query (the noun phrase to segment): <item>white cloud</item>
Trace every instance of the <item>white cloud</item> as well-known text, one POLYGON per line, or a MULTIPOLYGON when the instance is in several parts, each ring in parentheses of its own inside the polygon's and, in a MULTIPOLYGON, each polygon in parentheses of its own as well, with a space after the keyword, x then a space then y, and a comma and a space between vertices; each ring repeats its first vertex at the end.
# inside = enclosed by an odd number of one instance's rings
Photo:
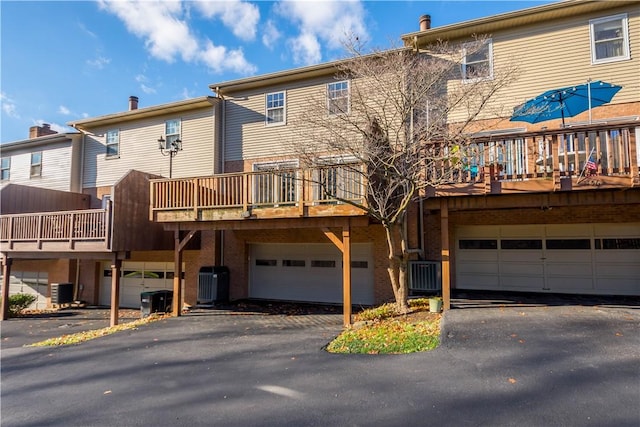
POLYGON ((208 66, 212 71, 220 72, 227 69, 243 74, 252 74, 256 72, 256 67, 245 59, 242 50, 229 50, 223 46, 216 46, 211 41, 207 41, 204 49, 200 54, 200 60, 208 66))
POLYGON ((71 113, 71 111, 66 107, 62 105, 60 105, 58 109, 58 113, 65 115, 70 115, 71 113))
POLYGON ((0 98, 2 110, 7 116, 12 118, 19 119, 20 115, 18 114, 15 102, 10 98, 3 92, 0 93, 0 98))
POLYGON ((299 27, 300 34, 289 39, 289 44, 294 50, 294 58, 305 64, 315 63, 321 60, 320 52, 318 47, 321 42, 326 44, 328 48, 333 50, 340 49, 347 38, 354 36, 364 39, 369 38, 364 20, 365 11, 360 0, 328 0, 326 1, 283 1, 278 4, 275 10, 279 14, 292 22, 299 27))
POLYGON ((262 42, 268 49, 273 50, 277 41, 282 37, 282 35, 272 20, 268 20, 264 28, 262 38, 262 42))
POLYGON ((146 94, 156 94, 157 92, 157 90, 155 88, 148 86, 144 84, 141 84, 140 87, 142 91, 146 94))
MULTIPOLYGON (((144 40, 147 49, 153 57, 171 63, 179 58, 188 63, 202 63, 215 72, 221 72, 225 70, 232 70, 247 74, 255 73, 256 67, 247 61, 242 50, 230 50, 223 46, 217 46, 209 39, 198 39, 192 32, 188 24, 189 10, 179 1, 163 1, 159 2, 145 1, 136 1, 100 0, 99 4, 102 9, 115 15, 122 20, 129 32, 144 40)), ((260 14, 254 17, 253 12, 258 13, 255 6, 235 1, 233 6, 225 6, 221 12, 224 19, 230 20, 248 16, 245 20, 255 26, 260 14)), ((247 24, 234 22, 234 34, 237 28, 241 34, 247 34, 247 24)), ((205 3, 199 4, 198 10, 205 9, 205 3)))
POLYGON ((313 64, 318 63, 322 60, 321 48, 320 44, 316 36, 310 33, 302 33, 298 37, 289 39, 288 44, 293 53, 294 62, 300 64, 313 64))
POLYGON ((157 93, 157 89, 153 87, 148 84, 149 80, 146 76, 142 74, 138 74, 134 78, 136 82, 140 83, 140 88, 144 93, 149 94, 153 94, 157 93))
POLYGON ((225 1, 198 1, 194 3, 196 7, 202 14, 205 18, 220 17, 224 25, 231 29, 234 35, 239 38, 246 41, 254 40, 256 35, 257 25, 260 18, 260 12, 256 5, 238 0, 227 0, 225 1))
POLYGON ((99 69, 103 69, 105 65, 109 64, 111 61, 111 59, 101 56, 99 56, 94 59, 87 60, 86 63, 90 66, 99 69))
POLYGON ((69 127, 48 121, 40 119, 36 119, 38 120, 33 120, 34 125, 41 126, 45 123, 49 124, 51 129, 59 133, 75 132, 77 131, 73 128, 69 127))

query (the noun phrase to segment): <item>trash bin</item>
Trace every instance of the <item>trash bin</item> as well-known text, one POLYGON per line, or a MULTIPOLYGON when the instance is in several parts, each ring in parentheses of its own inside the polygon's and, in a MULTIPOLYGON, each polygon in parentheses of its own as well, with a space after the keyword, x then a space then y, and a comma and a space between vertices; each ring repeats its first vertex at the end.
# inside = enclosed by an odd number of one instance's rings
POLYGON ((158 313, 156 312, 165 313, 170 312, 172 307, 173 291, 169 290, 159 290, 155 291, 141 292, 141 317, 147 317, 153 313, 158 313))

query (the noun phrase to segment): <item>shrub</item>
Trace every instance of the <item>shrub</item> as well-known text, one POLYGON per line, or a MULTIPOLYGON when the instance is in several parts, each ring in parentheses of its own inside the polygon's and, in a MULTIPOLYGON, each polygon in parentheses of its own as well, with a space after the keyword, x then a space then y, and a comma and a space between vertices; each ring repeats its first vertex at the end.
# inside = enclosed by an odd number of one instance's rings
POLYGON ((378 321, 395 316, 395 305, 392 303, 388 303, 377 307, 366 309, 359 313, 355 316, 356 321, 378 321))
POLYGON ((29 307, 37 299, 35 295, 21 293, 17 294, 9 296, 9 316, 13 317, 21 313, 25 309, 29 307))

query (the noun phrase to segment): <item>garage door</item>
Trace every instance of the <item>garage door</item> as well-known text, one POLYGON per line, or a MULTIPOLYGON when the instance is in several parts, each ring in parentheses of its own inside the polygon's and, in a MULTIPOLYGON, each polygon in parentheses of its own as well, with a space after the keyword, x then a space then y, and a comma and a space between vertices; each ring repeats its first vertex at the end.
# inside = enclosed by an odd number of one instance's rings
MULTIPOLYGON (((120 302, 119 306, 125 308, 140 308, 140 296, 142 292, 161 290, 173 290, 174 263, 156 262, 124 262, 121 269, 120 288, 120 302)), ((103 265, 103 277, 100 295, 100 305, 110 305, 111 291, 111 271, 109 262, 103 265)), ((183 284, 183 295, 184 293, 184 282, 183 284)))
MULTIPOLYGON (((9 291, 10 296, 21 293, 33 295, 37 299, 27 308, 32 309, 43 309, 47 307, 48 281, 48 272, 18 272, 11 273, 9 291)), ((0 285, 2 282, 2 276, 0 273, 0 285)))
POLYGON ((640 295, 640 223, 626 224, 521 225, 517 226, 464 226, 456 229, 456 289, 471 289, 547 292, 624 295, 640 295))
MULTIPOLYGON (((250 297, 254 298, 329 303, 342 303, 342 253, 332 244, 253 244, 250 250, 250 297)), ((373 281, 373 260, 371 244, 352 244, 352 303, 357 304, 370 305, 374 303, 373 281)))

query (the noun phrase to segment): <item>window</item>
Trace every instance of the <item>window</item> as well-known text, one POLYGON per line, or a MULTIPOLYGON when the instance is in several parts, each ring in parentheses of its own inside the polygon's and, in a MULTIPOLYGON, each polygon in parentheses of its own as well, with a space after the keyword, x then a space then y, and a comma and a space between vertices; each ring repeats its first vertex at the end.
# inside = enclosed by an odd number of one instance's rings
POLYGON ((106 157, 119 157, 119 130, 111 130, 106 132, 106 157))
POLYGON ((501 240, 501 249, 524 250, 537 250, 542 249, 542 240, 534 239, 522 239, 518 240, 501 240))
POLYGON ((338 198, 343 199, 355 200, 362 199, 366 191, 364 184, 364 172, 363 165, 355 160, 355 158, 335 157, 325 157, 317 160, 317 168, 313 171, 315 183, 314 186, 314 197, 317 203, 336 203, 338 198))
POLYGON ((349 81, 340 81, 342 82, 331 83, 327 85, 328 111, 329 115, 349 114, 349 81))
POLYGON ((10 179, 10 170, 11 158, 9 157, 4 157, 1 159, 0 176, 0 180, 4 181, 10 179))
POLYGON ((471 81, 479 79, 487 79, 493 77, 492 48, 492 42, 491 38, 486 40, 463 44, 463 50, 462 73, 462 81, 471 81))
POLYGON ((311 267, 318 268, 335 268, 336 264, 336 262, 332 260, 312 260, 311 263, 311 267))
POLYGON ((273 93, 268 93, 266 96, 266 125, 285 124, 285 92, 277 92, 273 93))
POLYGON ((180 119, 167 120, 165 124, 166 146, 168 150, 172 148, 180 150, 181 148, 181 142, 180 138, 181 130, 181 123, 180 119))
POLYGON ((549 250, 572 250, 591 249, 591 241, 588 239, 546 239, 546 248, 549 250))
POLYGON ((30 176, 33 177, 40 177, 42 174, 42 152, 38 152, 34 153, 31 153, 31 157, 30 176))
POLYGON ((489 250, 493 250, 497 249, 497 240, 491 239, 466 239, 462 240, 459 240, 459 248, 462 249, 479 250, 483 250, 487 249, 489 250))
POLYGON ((283 260, 282 263, 283 267, 305 267, 306 263, 305 260, 283 260))
POLYGON ((277 266, 277 260, 265 259, 256 259, 255 264, 257 266, 273 267, 277 266))
POLYGON ((297 170, 298 165, 297 161, 286 161, 282 162, 254 164, 254 171, 264 173, 257 173, 253 175, 254 183, 254 203, 259 204, 292 204, 297 202, 297 170))
POLYGON ((621 14, 613 16, 590 20, 590 28, 592 61, 593 64, 629 59, 629 42, 627 16, 626 14, 621 14))

